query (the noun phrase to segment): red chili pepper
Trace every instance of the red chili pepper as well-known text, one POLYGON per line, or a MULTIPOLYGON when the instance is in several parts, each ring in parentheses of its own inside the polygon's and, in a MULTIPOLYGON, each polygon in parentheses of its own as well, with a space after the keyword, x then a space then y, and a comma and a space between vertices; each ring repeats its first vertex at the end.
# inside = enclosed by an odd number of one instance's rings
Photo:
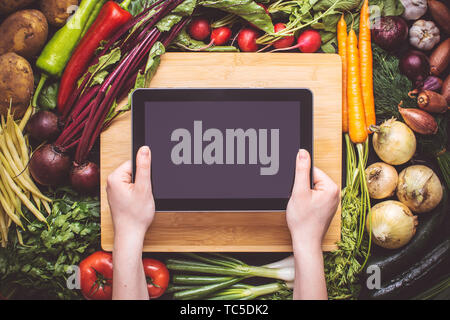
MULTIPOLYGON (((85 72, 88 64, 94 55, 101 41, 109 39, 114 33, 120 27, 132 18, 131 14, 114 1, 108 1, 102 8, 98 16, 78 45, 66 67, 62 76, 59 88, 57 106, 60 113, 64 112, 65 105, 75 87, 78 80, 85 72)), ((128 4, 130 1, 123 1, 128 4)))

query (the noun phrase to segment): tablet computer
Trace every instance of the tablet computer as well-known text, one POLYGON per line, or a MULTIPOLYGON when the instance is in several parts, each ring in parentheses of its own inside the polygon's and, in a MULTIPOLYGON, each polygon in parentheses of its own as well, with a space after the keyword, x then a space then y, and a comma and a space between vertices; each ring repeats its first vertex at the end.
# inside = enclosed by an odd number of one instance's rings
POLYGON ((137 150, 146 144, 152 151, 152 186, 157 211, 284 211, 290 196, 294 178, 296 156, 300 148, 307 149, 312 155, 313 139, 313 125, 312 92, 306 89, 281 89, 257 88, 230 89, 226 88, 202 89, 181 88, 155 89, 137 89, 132 96, 132 141, 133 177, 136 169, 135 163, 137 150))

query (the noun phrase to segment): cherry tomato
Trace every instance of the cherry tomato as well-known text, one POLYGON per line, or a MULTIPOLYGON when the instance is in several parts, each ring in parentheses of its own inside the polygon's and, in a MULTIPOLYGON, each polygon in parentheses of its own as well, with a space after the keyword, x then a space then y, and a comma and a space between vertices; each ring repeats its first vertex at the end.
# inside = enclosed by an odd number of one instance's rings
POLYGON ((144 272, 146 277, 147 282, 147 286, 150 299, 155 299, 161 296, 166 290, 168 286, 170 277, 169 272, 165 265, 161 262, 157 260, 148 258, 144 258, 143 261, 144 272))
POLYGON ((80 270, 81 288, 82 293, 86 299, 93 300, 112 300, 112 288, 113 266, 112 255, 113 254, 101 251, 97 251, 89 256, 81 262, 79 266, 80 270))

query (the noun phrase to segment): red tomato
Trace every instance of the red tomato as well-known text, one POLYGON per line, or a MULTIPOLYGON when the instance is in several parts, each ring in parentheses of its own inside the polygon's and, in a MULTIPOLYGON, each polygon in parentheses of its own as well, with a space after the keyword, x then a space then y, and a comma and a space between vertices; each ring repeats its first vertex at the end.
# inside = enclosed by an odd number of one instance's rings
MULTIPOLYGON (((295 40, 295 37, 293 36, 286 36, 281 39, 274 42, 273 45, 276 49, 285 48, 291 47, 295 40)), ((286 27, 284 23, 277 23, 276 25, 275 23, 274 29, 275 33, 280 32, 280 31, 285 29, 286 27)))
POLYGON ((166 290, 168 286, 170 277, 169 272, 165 265, 161 262, 157 260, 148 258, 144 258, 143 261, 144 272, 146 277, 147 282, 147 286, 150 299, 154 299, 160 297, 166 290))
POLYGON ((79 268, 80 266, 81 289, 82 293, 86 299, 95 300, 112 300, 112 289, 113 267, 112 255, 113 254, 101 251, 97 251, 89 256, 80 263, 79 268))

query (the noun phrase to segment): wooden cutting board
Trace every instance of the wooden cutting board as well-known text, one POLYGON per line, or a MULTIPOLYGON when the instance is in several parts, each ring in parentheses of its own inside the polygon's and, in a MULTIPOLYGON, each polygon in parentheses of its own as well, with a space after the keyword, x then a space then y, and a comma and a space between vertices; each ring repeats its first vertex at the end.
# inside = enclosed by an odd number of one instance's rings
MULTIPOLYGON (((314 164, 323 170, 340 186, 341 182, 341 61, 339 56, 331 54, 269 53, 166 53, 163 57, 159 68, 151 83, 151 87, 165 88, 170 87, 212 87, 308 88, 313 92, 314 106, 314 164)), ((163 252, 190 252, 211 251, 234 252, 292 252, 291 239, 287 227, 284 212, 161 212, 157 212, 153 223, 145 236, 144 251, 163 252)), ((104 250, 111 251, 113 247, 113 229, 105 189, 107 176, 122 163, 130 159, 131 149, 131 113, 129 112, 116 120, 101 136, 101 243, 104 250)), ((340 239, 341 220, 339 208, 323 241, 323 249, 327 251, 337 248, 335 243, 340 239)))

